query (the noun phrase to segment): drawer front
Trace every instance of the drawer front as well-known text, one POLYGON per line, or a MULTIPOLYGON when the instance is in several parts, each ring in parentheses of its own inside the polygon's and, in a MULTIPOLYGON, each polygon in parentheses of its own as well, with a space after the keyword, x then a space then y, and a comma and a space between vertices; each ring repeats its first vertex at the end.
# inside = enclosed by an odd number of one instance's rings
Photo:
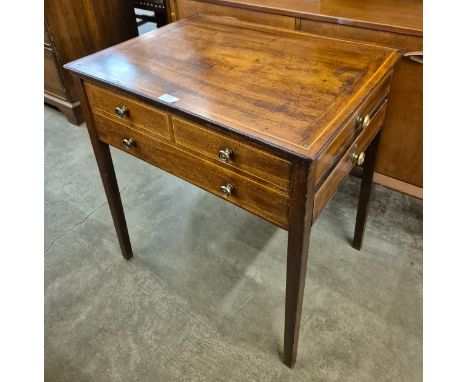
POLYGON ((154 138, 132 127, 115 122, 105 116, 95 113, 94 118, 95 126, 98 132, 99 139, 111 145, 121 149, 158 167, 206 190, 222 198, 221 186, 229 184, 233 186, 232 194, 224 199, 241 207, 283 228, 287 227, 289 207, 288 195, 253 181, 208 161, 202 159, 154 138), (125 149, 122 144, 123 139, 133 138, 135 144, 129 149, 125 149))
POLYGON ((226 137, 203 127, 175 117, 173 117, 172 121, 175 143, 219 161, 220 165, 225 168, 238 169, 279 186, 287 190, 290 184, 290 162, 247 144, 231 138, 226 137))
POLYGON ((421 37, 419 37, 385 31, 382 31, 360 27, 307 19, 301 19, 300 24, 300 30, 304 32, 321 35, 329 37, 373 43, 386 46, 390 46, 400 48, 404 48, 408 50, 422 50, 420 49, 415 49, 414 43, 421 37))
POLYGON ((342 181, 350 172, 354 165, 352 162, 351 157, 354 151, 358 154, 364 151, 371 142, 383 124, 387 104, 386 100, 375 114, 370 125, 363 131, 359 135, 320 187, 316 193, 314 199, 313 220, 315 221, 323 209, 334 195, 342 181))
POLYGON ((294 30, 295 28, 295 18, 287 16, 267 13, 232 7, 204 2, 189 0, 177 0, 177 18, 180 20, 196 14, 203 14, 219 16, 226 16, 235 18, 239 20, 294 30))
POLYGON ((113 121, 129 126, 147 133, 147 134, 169 139, 170 137, 170 128, 169 115, 155 108, 146 105, 134 99, 128 97, 118 92, 112 92, 108 90, 85 82, 84 87, 92 110, 101 114, 105 115, 113 121), (116 113, 116 108, 125 109, 127 110, 120 118, 116 113))
POLYGON ((369 116, 372 125, 377 112, 385 99, 388 95, 390 84, 390 76, 383 80, 381 84, 363 103, 358 109, 349 119, 344 126, 325 148, 324 150, 317 159, 316 179, 320 182, 321 178, 327 175, 328 171, 333 165, 342 152, 351 144, 353 138, 362 127, 362 123, 365 117, 369 116))
POLYGON ((54 52, 48 48, 44 48, 44 90, 49 93, 58 97, 65 99, 67 99, 66 89, 65 89, 56 60, 54 52))

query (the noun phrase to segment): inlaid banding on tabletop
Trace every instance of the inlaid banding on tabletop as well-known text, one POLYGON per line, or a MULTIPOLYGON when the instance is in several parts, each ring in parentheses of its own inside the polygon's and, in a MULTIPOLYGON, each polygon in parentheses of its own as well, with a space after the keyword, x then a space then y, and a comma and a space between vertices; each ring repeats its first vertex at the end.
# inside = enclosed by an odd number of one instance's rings
POLYGON ((86 65, 88 72, 84 73, 82 65, 79 72, 93 78, 111 83, 118 79, 120 87, 150 99, 155 99, 166 93, 176 96, 180 100, 171 106, 180 112, 198 116, 221 126, 228 126, 235 131, 258 139, 276 146, 286 147, 292 152, 304 157, 315 158, 317 151, 313 144, 318 138, 327 139, 346 118, 348 110, 357 107, 361 101, 357 95, 363 94, 380 80, 387 70, 399 58, 399 53, 393 49, 350 41, 337 43, 334 39, 303 34, 296 32, 264 27, 234 20, 204 16, 197 16, 149 33, 143 37, 96 54, 86 65), (166 40, 156 49, 151 48, 147 42, 157 38, 166 40))

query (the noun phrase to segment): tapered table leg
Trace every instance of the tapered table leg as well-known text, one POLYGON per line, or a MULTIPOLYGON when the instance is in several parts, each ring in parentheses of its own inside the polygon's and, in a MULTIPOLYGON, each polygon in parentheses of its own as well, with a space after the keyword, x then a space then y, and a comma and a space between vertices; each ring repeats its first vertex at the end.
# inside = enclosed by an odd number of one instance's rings
POLYGON ((312 218, 312 202, 313 196, 311 190, 307 187, 312 183, 308 181, 309 175, 308 167, 304 166, 293 170, 292 182, 290 216, 290 221, 288 231, 288 241, 287 264, 286 287, 285 319, 284 340, 284 363, 291 368, 295 365, 298 344, 302 307, 307 265, 308 252, 312 218))
POLYGON ((98 166, 113 220, 119 242, 123 257, 128 260, 133 256, 133 254, 124 213, 117 181, 110 152, 108 145, 98 141, 93 146, 98 166))
POLYGON ((362 177, 358 205, 353 244, 353 248, 360 250, 362 246, 363 239, 368 212, 368 206, 371 194, 373 178, 381 132, 378 133, 365 151, 366 155, 363 167, 362 177))
POLYGON ((80 98, 83 114, 90 138, 100 174, 113 220, 119 242, 123 257, 128 260, 132 258, 133 254, 125 217, 120 195, 109 146, 98 139, 98 137, 91 114, 89 110, 86 94, 84 93, 82 85, 77 82, 77 87, 80 91, 80 98))

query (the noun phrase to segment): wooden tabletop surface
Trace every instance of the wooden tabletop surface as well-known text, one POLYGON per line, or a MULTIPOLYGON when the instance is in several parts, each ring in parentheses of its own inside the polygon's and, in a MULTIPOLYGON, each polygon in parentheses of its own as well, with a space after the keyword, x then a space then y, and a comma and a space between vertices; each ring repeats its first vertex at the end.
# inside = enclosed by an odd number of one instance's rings
POLYGON ((362 43, 346 41, 261 26, 227 18, 196 15, 68 64, 67 68, 86 78, 94 79, 129 92, 148 102, 179 114, 200 119, 302 157, 315 158, 324 143, 338 131, 346 119, 398 60, 401 54, 398 50, 362 43), (158 99, 165 93, 180 99, 172 104, 158 99))

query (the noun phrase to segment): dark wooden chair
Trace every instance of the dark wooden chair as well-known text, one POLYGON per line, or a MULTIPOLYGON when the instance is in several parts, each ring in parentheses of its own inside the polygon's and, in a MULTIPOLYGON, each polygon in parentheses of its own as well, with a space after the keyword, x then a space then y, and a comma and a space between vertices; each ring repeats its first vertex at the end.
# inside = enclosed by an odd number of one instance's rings
POLYGON ((166 0, 132 0, 133 7, 138 9, 147 10, 154 12, 154 16, 143 14, 135 13, 137 18, 142 20, 136 24, 139 26, 147 22, 152 22, 157 24, 157 27, 161 27, 169 23, 168 14, 168 8, 166 4, 166 0))

